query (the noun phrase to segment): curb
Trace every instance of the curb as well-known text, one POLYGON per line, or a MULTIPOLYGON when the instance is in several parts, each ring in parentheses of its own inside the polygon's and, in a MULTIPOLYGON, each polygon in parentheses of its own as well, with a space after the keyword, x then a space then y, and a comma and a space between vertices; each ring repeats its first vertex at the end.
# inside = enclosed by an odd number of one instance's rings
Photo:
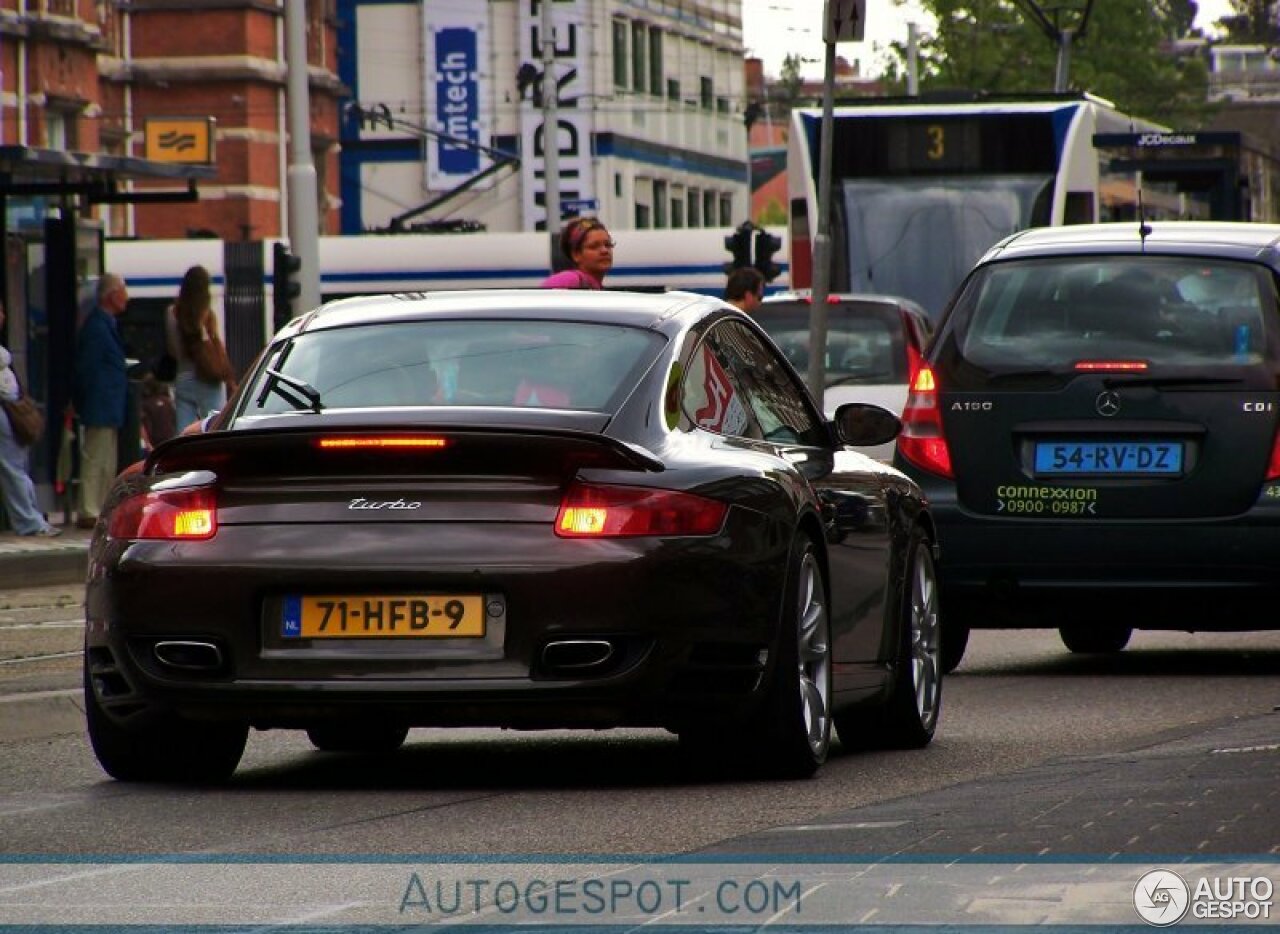
POLYGON ((0 554, 0 589, 68 585, 85 581, 88 561, 87 546, 82 548, 73 546, 35 551, 0 554))
POLYGON ((83 733, 86 729, 82 690, 76 689, 64 689, 0 696, 0 743, 38 739, 62 735, 83 733))

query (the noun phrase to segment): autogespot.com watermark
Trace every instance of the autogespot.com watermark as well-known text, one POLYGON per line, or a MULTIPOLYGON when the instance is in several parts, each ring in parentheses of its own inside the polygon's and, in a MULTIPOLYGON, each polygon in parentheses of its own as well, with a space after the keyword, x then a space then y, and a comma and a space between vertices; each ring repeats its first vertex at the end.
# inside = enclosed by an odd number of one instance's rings
POLYGON ((1280 856, 1173 862, 1174 870, 1146 860, 934 857, 847 859, 841 857, 616 855, 471 857, 442 854, 337 856, 172 854, 168 855, 60 856, 0 854, 0 932, 18 926, 28 934, 66 934, 67 930, 132 931, 142 934, 209 934, 211 927, 262 930, 381 930, 574 931, 682 929, 701 934, 743 930, 843 931, 944 925, 984 932, 1020 926, 1108 931, 1142 925, 1231 928, 1274 925, 1273 899, 1280 877, 1280 856))
POLYGON ((403 914, 429 916, 478 915, 489 909, 499 917, 517 915, 532 919, 551 915, 563 920, 577 915, 619 917, 656 917, 709 912, 723 919, 801 914, 805 888, 798 879, 721 879, 710 884, 691 878, 579 878, 565 877, 441 879, 429 873, 411 873, 398 909, 403 914))
POLYGON ((1177 872, 1166 869, 1153 869, 1142 876, 1135 886, 1133 896, 1135 909, 1140 917, 1149 924, 1161 927, 1174 925, 1186 918, 1202 921, 1265 921, 1271 919, 1274 885, 1270 878, 1263 876, 1201 876, 1192 886, 1177 872))

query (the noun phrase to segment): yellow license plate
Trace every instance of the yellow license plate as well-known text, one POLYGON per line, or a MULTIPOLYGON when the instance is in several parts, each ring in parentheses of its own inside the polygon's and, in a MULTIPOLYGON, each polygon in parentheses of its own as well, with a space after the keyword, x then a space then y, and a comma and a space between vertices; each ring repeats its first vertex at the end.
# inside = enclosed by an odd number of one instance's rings
POLYGON ((283 635, 288 638, 483 638, 485 634, 484 598, 478 595, 447 595, 431 594, 390 596, 370 595, 289 596, 284 599, 283 635))

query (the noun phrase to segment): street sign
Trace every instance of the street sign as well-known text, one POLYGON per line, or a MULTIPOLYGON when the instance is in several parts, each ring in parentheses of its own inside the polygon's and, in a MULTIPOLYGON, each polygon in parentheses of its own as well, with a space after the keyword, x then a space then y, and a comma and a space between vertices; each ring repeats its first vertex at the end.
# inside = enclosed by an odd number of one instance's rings
POLYGON ((212 164, 214 160, 214 119, 209 117, 199 118, 148 118, 145 122, 145 158, 158 162, 179 163, 212 164))
POLYGON ((826 7, 823 40, 828 43, 864 41, 867 0, 827 0, 826 7))
POLYGON ((598 201, 594 198, 584 198, 582 199, 565 199, 561 201, 561 215, 564 217, 576 216, 588 211, 594 211, 598 210, 598 201))

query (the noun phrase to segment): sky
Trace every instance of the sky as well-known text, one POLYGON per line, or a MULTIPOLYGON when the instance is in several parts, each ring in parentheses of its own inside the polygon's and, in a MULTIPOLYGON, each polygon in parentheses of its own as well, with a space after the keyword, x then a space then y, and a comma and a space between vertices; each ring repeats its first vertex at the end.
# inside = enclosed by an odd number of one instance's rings
MULTIPOLYGON (((823 75, 824 49, 821 37, 824 0, 743 0, 744 40, 749 53, 764 59, 765 73, 777 77, 786 54, 797 52, 805 59, 801 73, 807 78, 821 79, 823 75)), ((928 29, 929 18, 918 4, 910 0, 900 6, 889 0, 867 0, 866 40, 859 43, 843 43, 837 46, 837 54, 852 62, 859 61, 863 75, 876 75, 882 70, 883 52, 891 41, 906 41, 909 21, 915 20, 923 33, 928 29)), ((1231 12, 1230 0, 1199 0, 1198 25, 1207 28, 1217 19, 1231 12)))

